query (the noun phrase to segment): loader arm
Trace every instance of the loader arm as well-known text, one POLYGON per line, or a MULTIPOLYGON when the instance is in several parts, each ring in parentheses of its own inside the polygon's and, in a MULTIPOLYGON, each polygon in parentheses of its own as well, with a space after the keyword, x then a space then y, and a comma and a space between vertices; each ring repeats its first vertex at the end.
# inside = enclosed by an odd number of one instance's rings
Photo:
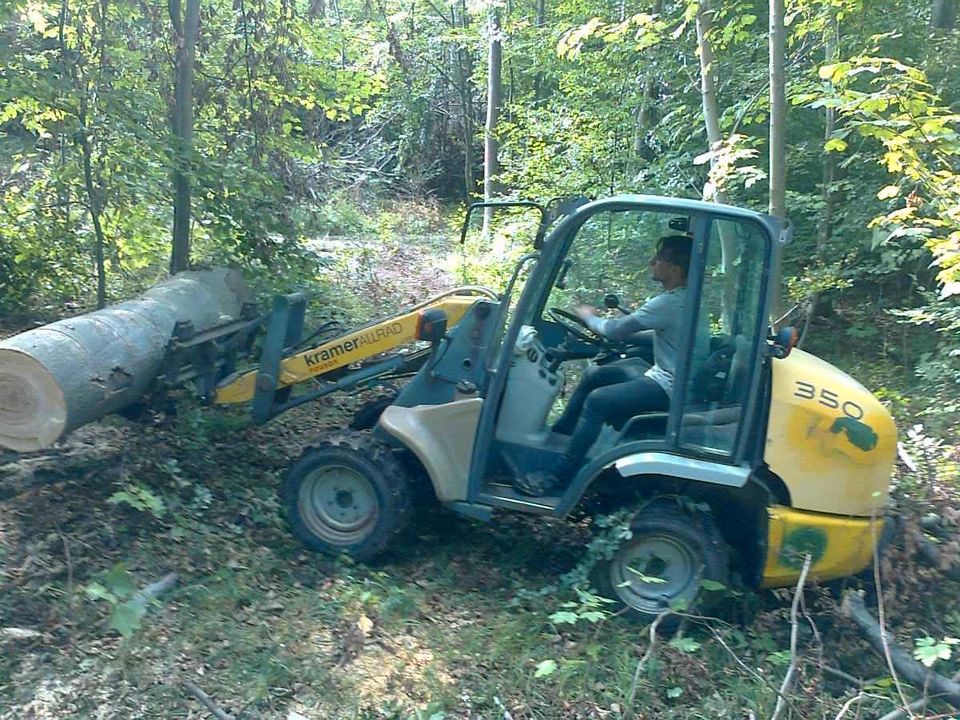
MULTIPOLYGON (((476 285, 453 289, 397 314, 335 338, 313 348, 301 351, 281 360, 274 389, 280 389, 318 378, 339 369, 395 349, 416 341, 418 321, 423 311, 429 309, 439 309, 446 313, 448 326, 454 326, 479 298, 497 299, 496 292, 476 285)), ((217 386, 213 400, 215 404, 250 403, 255 397, 259 370, 255 368, 226 378, 217 386)))

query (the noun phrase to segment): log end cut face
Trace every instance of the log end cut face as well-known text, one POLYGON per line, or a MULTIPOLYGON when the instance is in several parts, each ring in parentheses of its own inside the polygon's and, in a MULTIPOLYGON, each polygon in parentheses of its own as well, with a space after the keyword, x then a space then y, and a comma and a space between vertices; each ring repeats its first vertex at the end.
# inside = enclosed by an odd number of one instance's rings
POLYGON ((67 419, 66 405, 62 390, 54 378, 40 362, 17 350, 0 348, 0 445, 18 452, 36 451, 52 444, 63 434, 67 419))

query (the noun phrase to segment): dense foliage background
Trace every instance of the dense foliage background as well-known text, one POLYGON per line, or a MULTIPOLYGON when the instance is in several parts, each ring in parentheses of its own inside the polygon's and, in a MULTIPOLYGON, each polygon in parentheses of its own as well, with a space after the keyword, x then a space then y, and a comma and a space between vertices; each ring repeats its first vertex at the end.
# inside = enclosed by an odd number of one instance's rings
MULTIPOLYGON (((123 298, 168 269, 177 172, 192 185, 191 260, 194 264, 241 264, 261 286, 317 282, 308 240, 327 235, 374 235, 387 241, 437 229, 426 202, 439 203, 445 215, 481 192, 487 95, 495 91, 499 112, 490 133, 499 143, 496 194, 542 200, 573 194, 595 197, 626 191, 715 198, 766 210, 770 97, 766 3, 746 1, 630 3, 575 0, 496 3, 323 0, 190 1, 198 10, 189 142, 177 129, 176 83, 185 45, 181 5, 99 0, 6 2, 0 13, 0 308, 4 313, 61 312, 123 298), (709 144, 704 124, 704 74, 711 77, 721 139, 709 144), (502 52, 497 88, 488 82, 488 49, 495 43, 502 52), (713 57, 705 74, 698 58, 713 57)), ((790 0, 785 7, 786 211, 797 227, 785 270, 786 308, 800 304, 791 321, 810 320, 804 342, 829 349, 853 340, 861 355, 909 369, 940 410, 956 411, 960 189, 956 106, 960 57, 955 1, 790 0)))

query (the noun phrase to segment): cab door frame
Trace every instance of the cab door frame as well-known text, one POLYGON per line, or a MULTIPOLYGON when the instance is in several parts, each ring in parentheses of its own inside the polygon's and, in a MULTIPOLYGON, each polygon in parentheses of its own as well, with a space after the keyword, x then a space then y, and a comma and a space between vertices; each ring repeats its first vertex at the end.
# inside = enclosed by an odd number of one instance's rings
MULTIPOLYGON (((492 351, 487 363, 488 380, 479 393, 484 399, 471 458, 467 501, 516 506, 514 501, 498 502, 480 493, 514 346, 525 318, 543 311, 554 279, 579 229, 589 218, 604 211, 627 210, 682 213, 689 216, 694 245, 688 288, 689 307, 685 310, 689 331, 679 362, 674 386, 686 393, 696 327, 695 318, 700 308, 706 253, 706 238, 714 218, 752 222, 761 226, 765 243, 762 308, 758 318, 769 318, 775 295, 774 271, 779 261, 779 244, 773 238, 783 237, 783 227, 777 219, 746 210, 699 201, 638 195, 628 195, 592 202, 580 208, 558 225, 545 241, 540 255, 514 309, 513 319, 502 340, 492 351)), ((756 419, 755 407, 759 397, 761 372, 767 354, 762 351, 766 336, 759 328, 747 378, 750 388, 744 408, 744 422, 750 426, 740 430, 733 456, 722 457, 715 453, 700 452, 680 446, 680 427, 685 403, 672 401, 664 440, 630 442, 614 448, 586 464, 571 482, 558 506, 553 507, 531 500, 528 510, 563 516, 572 509, 588 485, 599 473, 620 458, 640 452, 653 452, 660 473, 665 465, 675 463, 678 476, 703 479, 709 464, 719 462, 744 469, 743 484, 748 473, 743 461, 756 419)), ((735 472, 724 484, 738 484, 741 473, 735 472)), ((511 302, 508 295, 501 300, 505 304, 511 302)))

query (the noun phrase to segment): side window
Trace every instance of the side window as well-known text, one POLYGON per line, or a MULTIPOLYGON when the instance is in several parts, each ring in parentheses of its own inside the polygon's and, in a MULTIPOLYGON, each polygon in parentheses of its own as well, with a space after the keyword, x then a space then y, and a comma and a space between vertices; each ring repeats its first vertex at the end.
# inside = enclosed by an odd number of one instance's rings
POLYGON ((639 209, 600 212, 588 218, 577 231, 556 279, 562 287, 555 285, 551 291, 546 307, 570 307, 581 302, 601 305, 605 293, 617 293, 624 304, 633 307, 659 291, 658 285, 649 277, 649 261, 658 238, 669 231, 667 224, 673 216, 639 209))
POLYGON ((760 228, 752 223, 715 218, 711 224, 706 247, 706 257, 694 350, 686 391, 680 436, 681 446, 731 455, 737 446, 757 351, 765 325, 761 323, 764 295, 765 238, 760 228))

